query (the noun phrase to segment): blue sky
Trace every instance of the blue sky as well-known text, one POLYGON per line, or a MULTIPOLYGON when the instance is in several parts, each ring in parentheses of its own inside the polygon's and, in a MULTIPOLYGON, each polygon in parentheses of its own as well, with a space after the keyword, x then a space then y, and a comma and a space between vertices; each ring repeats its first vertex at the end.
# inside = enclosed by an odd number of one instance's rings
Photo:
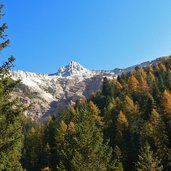
POLYGON ((73 60, 79 62, 84 66, 90 69, 112 69, 116 67, 122 68, 149 60, 155 59, 157 57, 171 54, 171 0, 83 0, 14 0, 4 0, 2 1, 5 5, 5 11, 6 15, 2 20, 8 23, 9 28, 7 32, 11 41, 11 46, 3 51, 0 55, 6 57, 12 54, 16 57, 15 69, 43 73, 51 73, 56 72, 59 67, 65 65, 73 60))

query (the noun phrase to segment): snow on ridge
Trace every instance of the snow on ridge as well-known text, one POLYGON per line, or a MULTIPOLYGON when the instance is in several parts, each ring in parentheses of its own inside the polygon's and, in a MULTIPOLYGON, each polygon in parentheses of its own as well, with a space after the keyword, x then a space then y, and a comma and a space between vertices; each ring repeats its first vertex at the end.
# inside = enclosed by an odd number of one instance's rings
POLYGON ((19 79, 33 77, 40 77, 38 78, 46 77, 49 75, 47 74, 40 74, 31 72, 27 72, 20 70, 16 70, 14 71, 10 71, 10 74, 12 78, 18 78, 19 79))
POLYGON ((86 68, 82 66, 82 65, 77 62, 73 61, 72 61, 67 65, 59 68, 57 73, 51 75, 55 75, 63 77, 70 77, 78 75, 78 76, 85 75, 85 76, 88 75, 92 75, 92 72, 86 68))
MULTIPOLYGON (((69 64, 63 67, 60 67, 57 73, 53 74, 40 74, 29 72, 22 71, 20 70, 14 71, 10 71, 11 76, 14 80, 21 79, 21 82, 29 87, 34 90, 40 92, 40 90, 44 90, 42 91, 46 92, 45 90, 49 88, 55 89, 56 87, 56 85, 60 85, 61 87, 65 86, 60 83, 61 80, 69 79, 68 80, 74 79, 77 83, 84 80, 85 79, 90 78, 96 76, 100 77, 115 78, 119 75, 120 75, 124 72, 130 72, 137 66, 142 67, 146 66, 150 64, 150 62, 146 62, 130 67, 123 69, 103 70, 90 70, 84 67, 77 62, 71 61, 69 64)), ((156 60, 152 61, 151 62, 152 63, 156 62, 154 61, 156 60)))
POLYGON ((40 74, 28 72, 20 71, 22 70, 19 70, 15 71, 10 71, 11 78, 15 80, 21 79, 21 83, 29 87, 30 90, 34 92, 37 92, 39 96, 45 100, 45 101, 50 102, 54 100, 55 100, 52 94, 49 93, 45 90, 49 87, 54 88, 54 82, 52 80, 56 81, 55 80, 56 78, 52 77, 54 78, 49 77, 48 74, 40 74))

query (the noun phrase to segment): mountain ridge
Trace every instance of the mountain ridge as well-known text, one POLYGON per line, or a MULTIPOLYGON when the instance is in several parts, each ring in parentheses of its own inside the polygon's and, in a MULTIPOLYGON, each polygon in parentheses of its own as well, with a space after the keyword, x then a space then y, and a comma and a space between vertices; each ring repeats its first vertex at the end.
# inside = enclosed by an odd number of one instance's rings
POLYGON ((34 119, 38 119, 46 118, 50 115, 55 115, 63 108, 68 105, 72 104, 83 96, 89 97, 92 92, 96 92, 101 90, 103 80, 104 76, 110 79, 116 78, 120 75, 125 72, 132 72, 135 67, 143 67, 154 64, 164 58, 158 58, 150 62, 149 61, 123 69, 118 69, 118 68, 111 70, 90 70, 84 67, 77 62, 71 61, 68 65, 59 68, 57 73, 51 74, 46 74, 27 72, 19 70, 17 71, 10 71, 11 77, 13 80, 21 79, 21 82, 17 88, 15 89, 14 94, 19 97, 22 102, 27 105, 33 104, 32 106, 32 110, 26 112, 26 115, 34 119))
POLYGON ((168 56, 163 56, 150 61, 147 61, 137 64, 127 67, 123 68, 116 68, 108 70, 104 69, 88 69, 80 64, 80 63, 75 61, 71 61, 67 64, 64 66, 59 67, 57 72, 53 73, 39 73, 27 71, 19 70, 12 70, 12 72, 23 72, 31 75, 35 75, 36 74, 42 76, 40 75, 49 76, 57 76, 66 77, 80 74, 90 72, 96 73, 103 72, 110 72, 127 71, 131 71, 131 69, 137 67, 135 66, 142 67, 146 67, 147 65, 155 63, 168 56))

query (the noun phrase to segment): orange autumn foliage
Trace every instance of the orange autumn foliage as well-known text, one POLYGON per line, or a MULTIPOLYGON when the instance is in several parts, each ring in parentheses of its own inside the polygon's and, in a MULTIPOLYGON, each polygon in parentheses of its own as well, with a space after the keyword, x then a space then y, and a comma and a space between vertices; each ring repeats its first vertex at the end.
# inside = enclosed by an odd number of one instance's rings
POLYGON ((171 93, 166 90, 165 90, 163 94, 163 98, 162 101, 163 99, 163 104, 165 115, 167 119, 171 120, 171 93))

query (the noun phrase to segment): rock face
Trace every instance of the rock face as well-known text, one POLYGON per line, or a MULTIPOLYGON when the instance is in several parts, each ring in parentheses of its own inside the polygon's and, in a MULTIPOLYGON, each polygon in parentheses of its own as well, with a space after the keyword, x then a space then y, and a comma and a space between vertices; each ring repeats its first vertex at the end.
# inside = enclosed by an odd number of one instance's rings
POLYGON ((64 67, 64 66, 59 68, 57 73, 51 75, 53 75, 65 77, 76 76, 76 75, 79 76, 87 76, 92 74, 93 73, 89 70, 85 68, 77 62, 71 61, 69 64, 64 67))
POLYGON ((54 74, 38 74, 29 72, 19 71, 10 71, 12 79, 16 80, 21 78, 21 83, 15 88, 14 95, 20 98, 21 102, 27 105, 31 105, 30 109, 24 113, 33 119, 40 120, 46 119, 50 115, 57 115, 58 112, 65 107, 74 103, 78 99, 79 99, 83 96, 90 97, 91 93, 94 92, 100 91, 102 87, 102 82, 104 77, 107 77, 111 79, 116 77, 124 72, 131 72, 136 66, 143 67, 148 65, 154 63, 154 61, 150 62, 147 62, 124 69, 104 70, 89 70, 85 68, 78 63, 72 61, 67 65, 63 67, 59 68, 58 72, 54 74))

